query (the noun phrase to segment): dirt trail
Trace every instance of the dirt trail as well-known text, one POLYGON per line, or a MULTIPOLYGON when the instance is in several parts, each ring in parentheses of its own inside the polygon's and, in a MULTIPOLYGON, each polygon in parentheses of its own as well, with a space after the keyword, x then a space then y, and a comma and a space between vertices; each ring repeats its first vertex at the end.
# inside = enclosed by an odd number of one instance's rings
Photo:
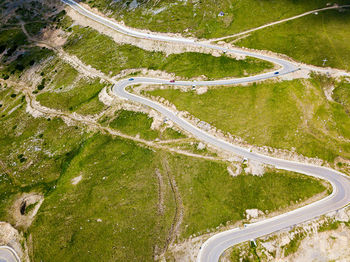
POLYGON ((174 216, 165 242, 164 246, 160 247, 156 244, 153 249, 154 256, 154 260, 160 260, 164 259, 165 252, 167 251, 169 246, 173 244, 176 239, 180 234, 180 227, 182 223, 183 219, 184 212, 184 208, 181 196, 177 187, 175 179, 172 175, 165 155, 161 154, 160 158, 163 169, 166 175, 162 174, 158 168, 155 172, 158 180, 158 216, 159 214, 158 226, 162 226, 159 223, 161 218, 164 214, 164 209, 166 208, 164 204, 164 197, 167 192, 171 192, 172 197, 175 204, 174 216), (165 178, 166 182, 163 180, 165 178))
POLYGON ((180 227, 182 223, 184 214, 184 208, 180 192, 179 191, 175 180, 170 171, 169 165, 166 158, 162 156, 162 165, 167 175, 173 195, 174 195, 175 205, 175 214, 174 218, 166 243, 166 248, 174 242, 179 235, 180 233, 180 227))
POLYGON ((164 202, 165 188, 162 174, 161 173, 158 168, 157 170, 156 168, 155 173, 157 177, 158 183, 158 211, 159 215, 163 215, 164 211, 164 202))
POLYGON ((328 10, 345 8, 346 7, 350 7, 350 5, 345 5, 339 6, 336 4, 333 5, 333 6, 317 9, 306 12, 295 16, 284 19, 266 24, 261 26, 244 31, 236 34, 223 37, 219 38, 210 39, 209 42, 221 41, 230 38, 232 38, 248 34, 252 32, 266 28, 272 26, 282 23, 292 20, 300 18, 314 13, 328 10))

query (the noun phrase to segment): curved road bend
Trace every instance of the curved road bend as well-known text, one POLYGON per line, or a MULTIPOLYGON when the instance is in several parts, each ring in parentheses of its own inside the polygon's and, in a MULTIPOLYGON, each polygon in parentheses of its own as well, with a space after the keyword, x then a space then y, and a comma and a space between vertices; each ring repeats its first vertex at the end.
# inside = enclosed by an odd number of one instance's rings
MULTIPOLYGON (((195 136, 199 139, 224 150, 234 153, 258 162, 275 166, 277 168, 297 172, 326 180, 332 184, 333 192, 330 196, 314 203, 285 214, 265 220, 261 222, 251 225, 247 228, 240 230, 227 231, 216 235, 205 242, 201 249, 198 257, 198 261, 217 261, 222 253, 228 248, 236 244, 284 229, 339 209, 350 203, 350 182, 349 178, 337 171, 324 167, 317 166, 279 159, 256 153, 251 152, 248 150, 231 144, 225 141, 215 137, 196 127, 160 104, 146 98, 129 93, 125 90, 126 86, 142 83, 169 84, 169 81, 146 78, 136 78, 133 81, 123 80, 113 86, 113 92, 117 95, 123 98, 146 105, 160 112, 183 129, 195 136)), ((191 85, 191 82, 182 82, 182 85, 191 85)))
MULTIPOLYGON (((198 255, 198 261, 217 261, 222 253, 228 248, 236 244, 281 230, 312 219, 332 211, 336 211, 350 203, 350 182, 349 178, 339 172, 328 168, 279 159, 256 153, 251 152, 247 149, 238 147, 211 135, 193 125, 162 105, 146 98, 129 93, 125 89, 127 86, 141 83, 179 85, 184 85, 189 86, 195 83, 188 81, 179 81, 175 83, 171 83, 167 80, 140 77, 136 77, 133 81, 126 80, 122 80, 113 86, 113 92, 117 95, 123 98, 146 105, 158 111, 186 131, 191 133, 199 139, 219 148, 242 156, 258 162, 275 166, 276 168, 293 171, 320 178, 328 181, 332 184, 333 190, 332 194, 323 199, 293 211, 250 225, 246 228, 226 231, 215 235, 207 240, 203 245, 198 255)), ((156 35, 135 31, 108 20, 87 10, 72 0, 61 0, 80 13, 96 21, 122 33, 136 37, 145 38, 162 41, 176 42, 212 48, 218 50, 236 53, 253 57, 269 61, 280 65, 279 75, 290 73, 298 69, 295 65, 288 61, 278 58, 274 58, 263 55, 251 53, 246 51, 225 48, 195 41, 190 39, 179 38, 156 35)), ((199 81, 194 84, 198 85, 225 85, 243 83, 271 78, 276 76, 275 71, 263 74, 244 78, 226 80, 208 81, 199 81)))
MULTIPOLYGON (((72 0, 60 0, 65 3, 81 14, 114 30, 124 34, 138 38, 148 39, 161 41, 168 42, 173 42, 192 45, 195 46, 214 49, 220 51, 230 53, 234 53, 239 55, 248 56, 268 61, 281 66, 280 71, 278 69, 279 75, 290 73, 299 69, 295 65, 287 60, 268 56, 247 51, 236 48, 231 48, 231 49, 211 44, 204 42, 198 42, 192 39, 180 38, 173 37, 161 35, 157 35, 143 32, 137 31, 114 22, 91 12, 72 0)), ((260 75, 262 76, 267 75, 270 76, 265 78, 276 76, 273 71, 265 74, 260 75)), ((246 82, 260 80, 259 78, 255 79, 248 79, 248 77, 246 82)), ((219 84, 225 84, 224 82, 219 84)))
POLYGON ((0 262, 20 262, 20 260, 17 254, 16 254, 15 250, 8 246, 0 246, 0 262))

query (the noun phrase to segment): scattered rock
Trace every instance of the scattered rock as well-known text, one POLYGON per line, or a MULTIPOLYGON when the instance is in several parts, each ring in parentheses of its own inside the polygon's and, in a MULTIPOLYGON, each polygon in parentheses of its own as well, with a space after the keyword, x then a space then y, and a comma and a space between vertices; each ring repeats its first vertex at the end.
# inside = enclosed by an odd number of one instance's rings
POLYGON ((241 165, 237 164, 235 165, 233 164, 227 167, 227 169, 228 173, 232 176, 235 177, 241 174, 242 170, 241 165))
POLYGON ((252 218, 257 218, 261 215, 265 215, 264 214, 261 210, 255 209, 248 209, 244 212, 246 213, 246 217, 248 220, 252 218))
POLYGON ((249 160, 247 163, 247 167, 243 170, 248 174, 254 175, 256 176, 260 176, 264 175, 265 171, 265 169, 264 165, 260 163, 255 161, 249 160))
POLYGON ((275 246, 270 242, 261 242, 261 244, 267 251, 271 253, 275 250, 275 246))
POLYGON ((204 143, 200 142, 199 144, 198 142, 197 149, 199 150, 203 150, 207 147, 206 146, 204 143))
POLYGON ((200 87, 196 89, 196 93, 199 95, 206 93, 208 90, 208 88, 206 87, 200 87))
POLYGON ((82 175, 81 175, 77 177, 76 177, 71 180, 72 185, 77 185, 82 179, 82 175))
POLYGON ((289 244, 291 240, 289 235, 286 235, 282 236, 282 237, 280 241, 280 245, 281 247, 286 245, 289 244))

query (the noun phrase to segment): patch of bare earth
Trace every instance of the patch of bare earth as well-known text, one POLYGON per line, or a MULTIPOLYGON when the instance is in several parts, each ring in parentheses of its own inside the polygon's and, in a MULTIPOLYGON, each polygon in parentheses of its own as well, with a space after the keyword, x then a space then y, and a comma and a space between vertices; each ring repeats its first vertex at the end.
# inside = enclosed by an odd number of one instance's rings
POLYGON ((10 216, 11 216, 15 227, 18 228, 25 230, 30 226, 34 219, 44 199, 43 195, 42 194, 34 193, 24 193, 18 197, 14 202, 12 206, 9 211, 10 216))

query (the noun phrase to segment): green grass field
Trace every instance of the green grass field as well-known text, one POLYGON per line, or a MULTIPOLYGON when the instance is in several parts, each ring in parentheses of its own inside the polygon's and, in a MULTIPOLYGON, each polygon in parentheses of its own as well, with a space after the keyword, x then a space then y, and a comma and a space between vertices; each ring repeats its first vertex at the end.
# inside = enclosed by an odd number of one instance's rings
POLYGON ((154 118, 151 118, 147 115, 143 113, 123 110, 115 112, 116 116, 110 123, 109 126, 115 129, 119 130, 124 133, 130 134, 134 136, 138 134, 142 138, 149 140, 153 140, 159 137, 159 131, 150 129, 154 118))
POLYGON ((342 83, 337 85, 333 91, 333 99, 337 102, 341 104, 345 109, 348 115, 350 114, 350 83, 344 83, 344 82, 342 83))
POLYGON ((153 254, 153 246, 157 243, 162 244, 165 240, 165 235, 158 235, 157 222, 158 218, 157 209, 157 189, 156 178, 154 174, 155 160, 152 151, 138 146, 130 142, 103 136, 97 136, 87 142, 79 153, 73 160, 59 183, 55 192, 48 196, 31 231, 33 237, 34 253, 34 260, 70 261, 74 260, 93 261, 105 261, 118 260, 123 261, 134 260, 152 260, 153 254), (82 181, 74 187, 71 183, 71 179, 79 175, 83 176, 82 181), (102 222, 96 222, 99 218, 102 222))
MULTIPOLYGON (((345 107, 338 103, 328 101, 324 94, 323 89, 327 82, 324 78, 315 76, 312 80, 302 80, 286 81, 278 83, 268 82, 246 86, 226 87, 220 87, 209 89, 207 93, 198 96, 194 91, 187 92, 171 89, 156 90, 148 93, 152 95, 164 97, 176 106, 178 110, 184 110, 222 130, 243 138, 249 143, 261 146, 266 145, 276 148, 293 150, 308 157, 318 157, 332 162, 339 155, 349 158, 350 145, 347 141, 350 137, 350 119, 345 107)), ((348 84, 341 84, 342 88, 334 92, 346 92, 348 84)))
POLYGON ((184 221, 182 227, 182 237, 186 238, 193 234, 204 233, 206 229, 214 229, 219 225, 224 225, 228 222, 233 223, 244 218, 244 210, 252 208, 257 208, 264 211, 272 211, 284 208, 298 200, 299 196, 303 199, 323 191, 324 187, 314 180, 312 182, 309 177, 294 174, 289 172, 279 172, 273 171, 265 173, 262 177, 247 175, 242 175, 235 177, 229 176, 226 169, 226 164, 218 162, 199 160, 191 160, 190 158, 181 156, 176 156, 168 160, 171 170, 174 174, 180 191, 182 195, 185 208, 185 212, 184 221))
POLYGON ((140 112, 131 111, 125 110, 119 110, 114 112, 112 116, 104 115, 99 119, 99 123, 104 126, 108 126, 112 128, 120 131, 125 134, 133 136, 138 136, 143 139, 150 140, 160 139, 161 140, 170 140, 186 138, 186 136, 180 132, 172 128, 162 126, 158 129, 152 129, 151 126, 154 120, 153 118, 144 113, 140 112))
POLYGON ((246 74, 256 74, 262 71, 274 67, 271 63, 251 58, 244 60, 237 60, 226 56, 216 57, 206 54, 187 52, 189 53, 174 54, 167 56, 161 52, 152 52, 127 44, 120 45, 116 43, 109 37, 99 33, 92 29, 75 26, 72 34, 65 45, 65 50, 70 53, 75 55, 85 63, 90 65, 100 70, 106 74, 116 75, 125 69, 133 69, 144 68, 156 70, 162 70, 186 78, 192 78, 204 75, 209 79, 220 78, 232 76, 243 76, 246 74))
POLYGON ((235 43, 237 45, 252 48, 269 50, 287 55, 299 61, 319 66, 323 66, 323 60, 326 59, 325 66, 343 69, 350 70, 350 47, 348 43, 350 42, 350 31, 345 29, 350 26, 350 9, 343 12, 335 11, 336 10, 321 12, 317 15, 312 15, 258 31, 253 33, 248 37, 241 40, 235 43))
MULTIPOLYGON (((96 7, 101 11, 108 14, 118 20, 122 20, 128 25, 133 27, 149 29, 153 31, 181 33, 185 35, 192 34, 200 38, 213 38, 232 34, 295 15, 318 8, 325 7, 329 1, 322 0, 302 1, 275 0, 269 1, 248 0, 228 1, 229 0, 219 1, 206 0, 198 1, 180 1, 164 0, 155 2, 143 1, 138 1, 138 6, 134 9, 131 1, 93 0, 85 0, 91 7, 96 7), (223 17, 217 17, 221 11, 225 14, 223 17)), ((347 1, 337 1, 338 4, 347 3, 347 1)))
POLYGON ((109 83, 101 82, 101 79, 97 78, 90 78, 80 75, 79 72, 70 65, 56 57, 48 62, 40 73, 42 77, 41 85, 40 83, 34 93, 37 93, 37 100, 44 106, 61 110, 67 112, 76 112, 85 115, 91 115, 99 113, 107 107, 103 103, 99 101, 98 95, 103 88, 109 86, 109 83))
POLYGON ((74 68, 70 65, 63 61, 57 58, 45 66, 41 74, 43 74, 43 77, 46 78, 49 83, 48 84, 52 86, 55 91, 69 89, 70 86, 73 86, 76 80, 79 75, 79 72, 74 68))
POLYGON ((105 83, 100 83, 99 79, 94 80, 92 79, 80 79, 73 87, 71 90, 67 90, 59 92, 49 91, 41 93, 37 96, 37 100, 43 105, 49 107, 59 109, 64 111, 81 113, 82 114, 92 114, 99 113, 105 106, 98 100, 98 95, 104 86, 109 85, 105 83))

